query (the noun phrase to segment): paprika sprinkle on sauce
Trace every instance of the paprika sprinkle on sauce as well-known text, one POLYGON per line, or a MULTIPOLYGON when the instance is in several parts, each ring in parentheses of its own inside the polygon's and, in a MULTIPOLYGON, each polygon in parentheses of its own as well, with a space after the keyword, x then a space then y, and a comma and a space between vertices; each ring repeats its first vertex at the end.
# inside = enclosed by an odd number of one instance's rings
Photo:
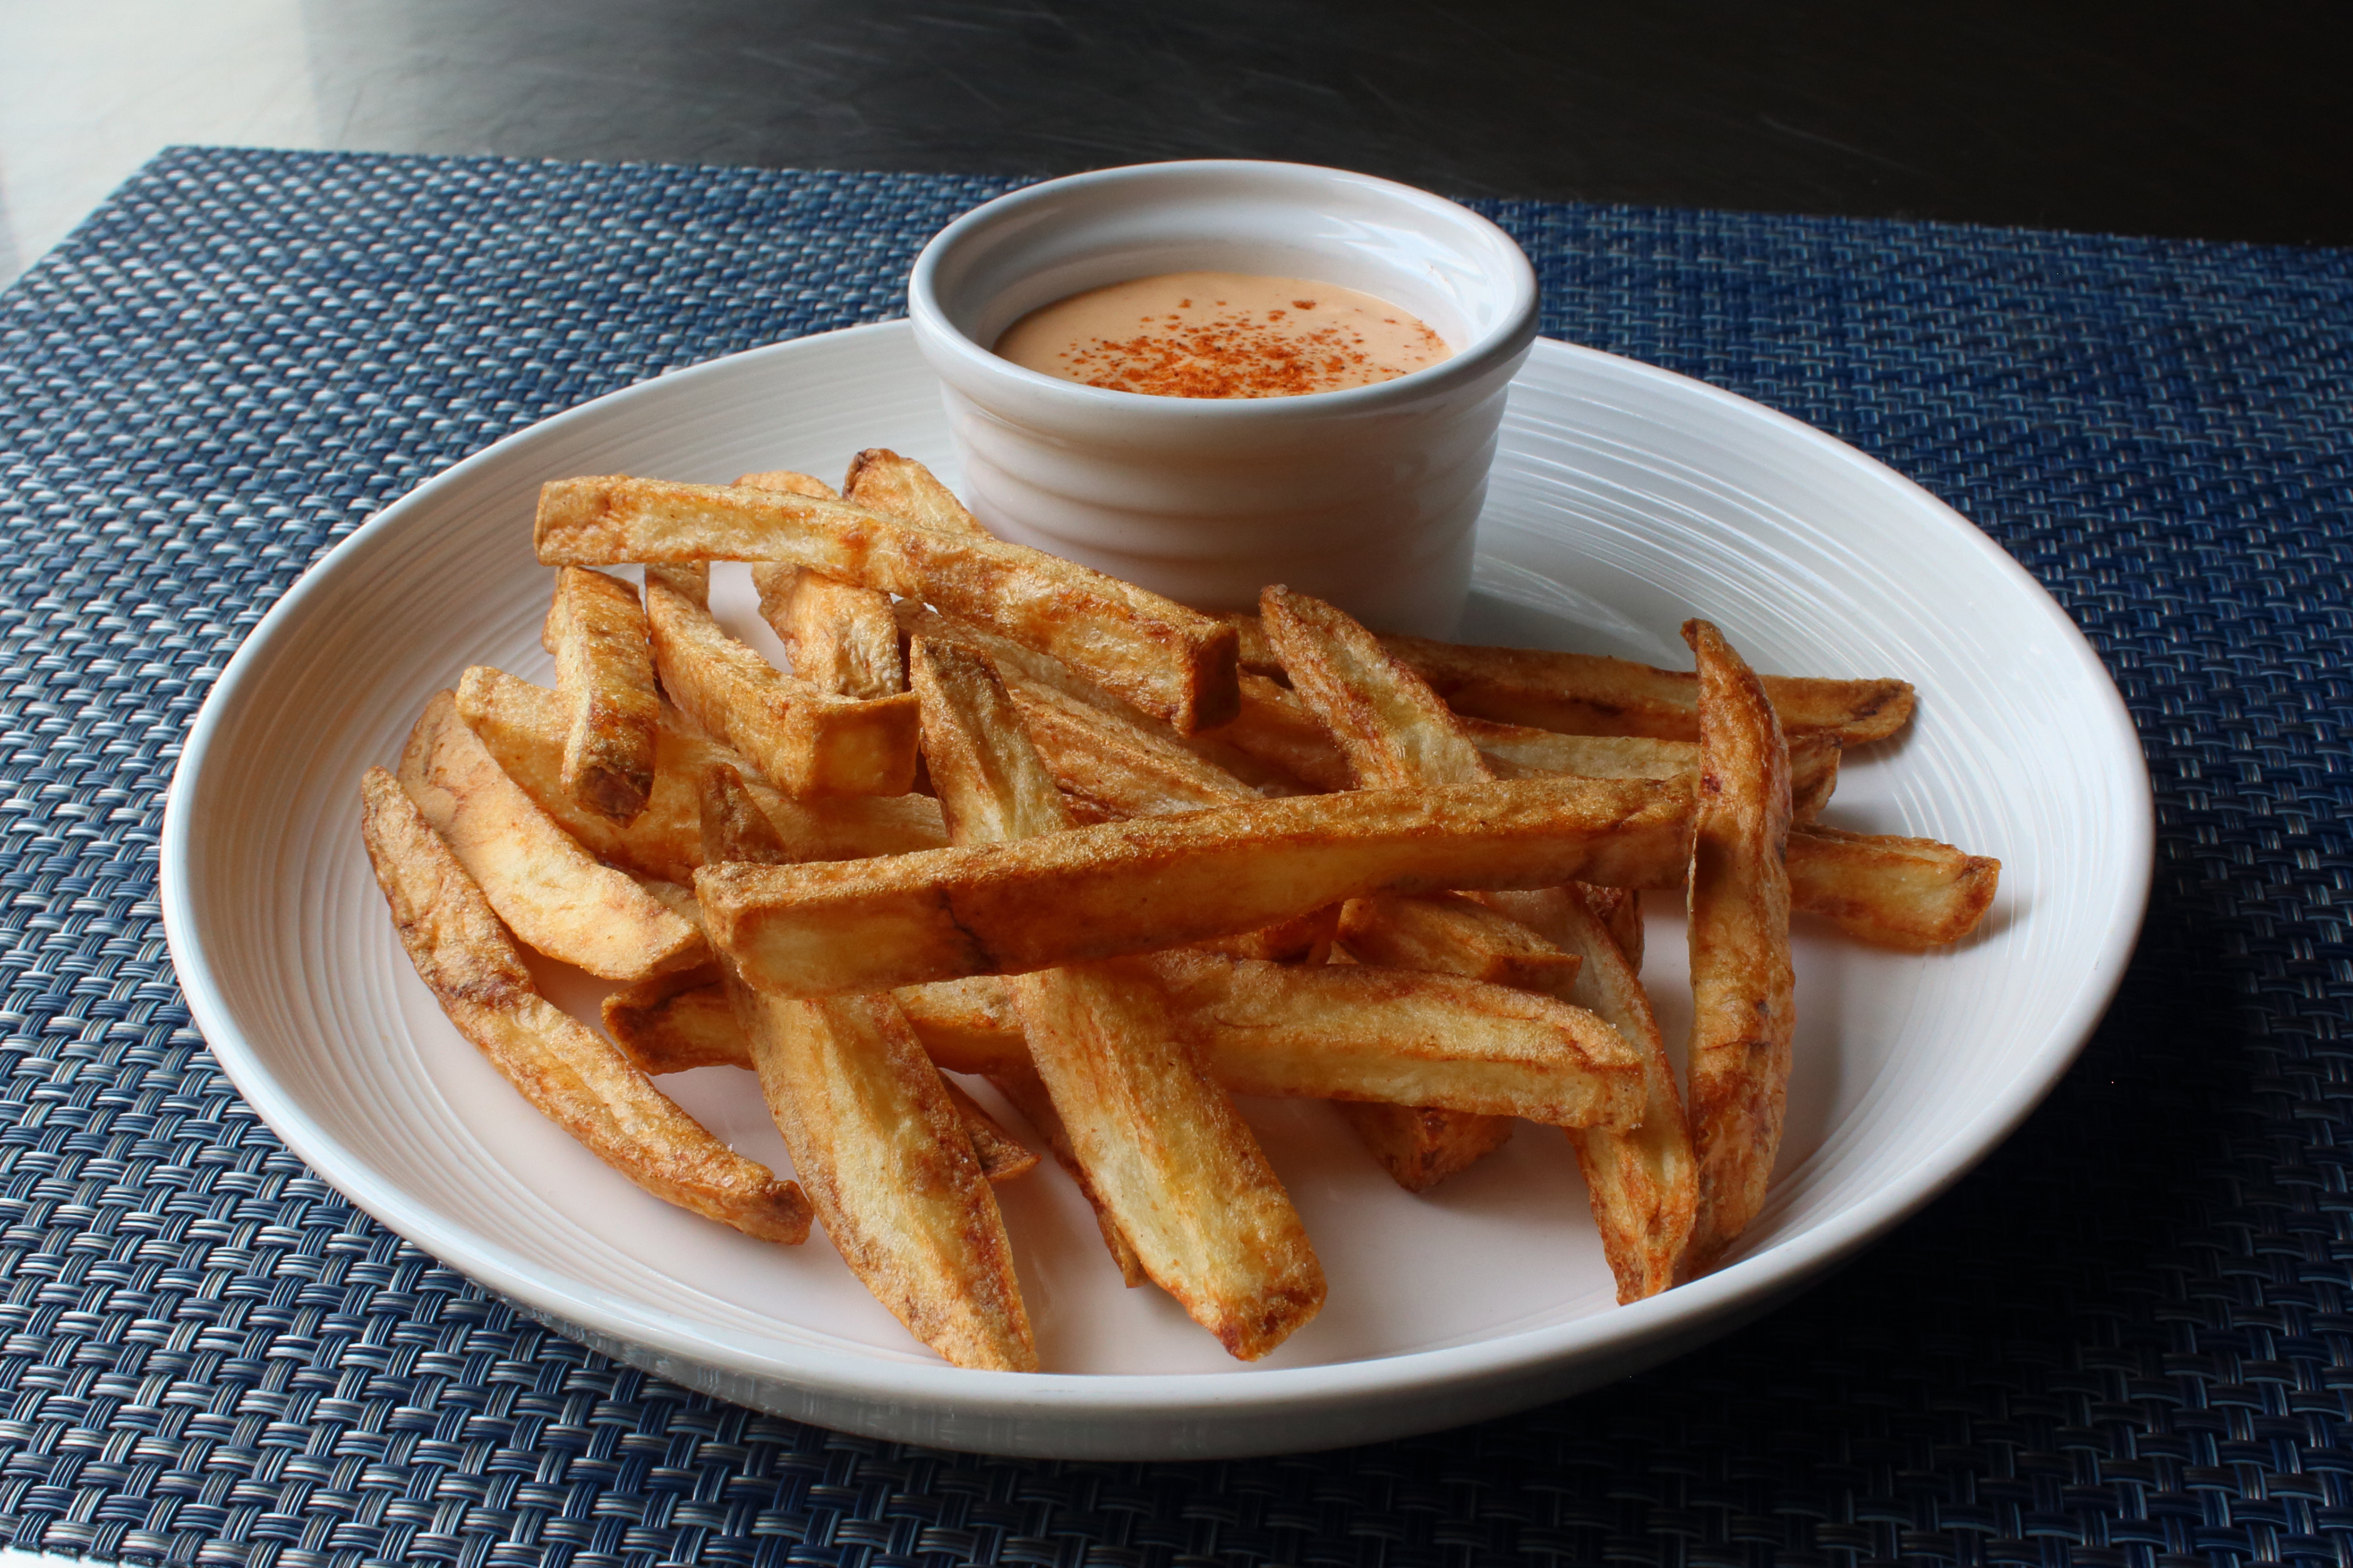
POLYGON ((1333 285, 1297 279, 1216 272, 1180 272, 1141 279, 1077 294, 1031 312, 1010 327, 995 346, 996 353, 1027 368, 1092 386, 1145 395, 1204 398, 1257 398, 1324 392, 1392 380, 1451 357, 1451 347, 1420 320, 1386 300, 1333 285))

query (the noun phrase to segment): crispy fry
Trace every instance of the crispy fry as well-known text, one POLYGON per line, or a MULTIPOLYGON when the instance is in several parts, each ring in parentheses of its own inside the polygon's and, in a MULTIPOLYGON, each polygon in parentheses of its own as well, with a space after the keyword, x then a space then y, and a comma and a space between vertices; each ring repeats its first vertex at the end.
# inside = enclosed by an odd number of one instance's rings
POLYGON ((1064 1124, 1045 1085, 1024 1053, 1023 1059, 991 1071, 987 1078, 1027 1120, 1093 1210, 1101 1235, 1127 1289, 1152 1283, 1149 1273, 1082 1164, 1064 1124))
POLYGON ((1023 841, 821 865, 704 868, 695 880, 707 927, 757 984, 803 995, 878 989, 986 973, 1010 973, 1165 947, 1258 929, 1364 893, 1556 885, 1576 879, 1629 881, 1684 851, 1690 796, 1679 784, 1656 781, 1530 780, 1419 792, 1372 791, 1260 801, 1183 816, 1102 824, 1023 841))
MULTIPOLYGON (((1559 1125, 1630 1122, 1640 1109, 1633 1053, 1583 1010, 1541 994, 1451 975, 1360 964, 1290 966, 1173 949, 1146 960, 1168 992, 1183 1030, 1203 1050, 1210 1076, 1232 1093, 1440 1106, 1482 1114, 1517 1116, 1559 1125)), ((712 970, 635 985, 607 999, 604 1021, 634 1063, 656 1074, 714 1065, 752 1066, 748 1047, 712 970)), ((996 1078, 1029 1063, 1028 1046, 1005 979, 982 977, 895 993, 926 1054, 943 1069, 996 1078)))
POLYGON ((707 562, 668 563, 649 563, 642 567, 648 584, 659 583, 700 609, 708 610, 710 592, 710 569, 707 562))
POLYGON ((1040 1158, 1011 1133, 955 1081, 943 1077, 942 1082, 965 1127, 982 1173, 992 1185, 1013 1180, 1036 1168, 1040 1158))
POLYGON ((2000 862, 1930 840, 1851 833, 1810 825, 1791 833, 1788 862, 1793 907, 1831 919, 1852 936, 1894 946, 1916 949, 1957 942, 1972 931, 1990 906, 1998 888, 2000 862))
MULTIPOLYGON (((1481 948, 1509 963, 1530 945, 1577 960, 1555 994, 1591 1009, 1641 1064, 1643 1105, 1639 1130, 1594 1128, 1569 1132, 1621 1300, 1635 1300, 1668 1288, 1693 1221, 1697 1188, 1688 1126, 1651 1011, 1629 962, 1593 907, 1603 900, 1581 884, 1558 888, 1489 894, 1485 904, 1514 919, 1517 941, 1492 932, 1461 933, 1450 946, 1423 934, 1409 946, 1409 927, 1397 913, 1407 901, 1388 900, 1388 921, 1362 921, 1351 945, 1371 956, 1384 940, 1424 966, 1473 973, 1481 948)), ((1329 725, 1359 777, 1441 784, 1486 775, 1489 765, 1431 689, 1353 620, 1317 601, 1270 587, 1261 600, 1265 631, 1305 702, 1329 725)), ((1493 1134, 1429 1114, 1409 1121, 1358 1113, 1352 1117, 1375 1152, 1400 1181, 1435 1181, 1473 1158, 1493 1134)), ((1432 902, 1422 918, 1428 923, 1441 908, 1432 902)))
MULTIPOLYGON (((955 1365, 993 1370, 1036 1370, 1037 1355, 1002 1220, 965 1121, 892 997, 886 994, 802 1000, 765 995, 741 982, 723 950, 718 962, 736 1021, 749 1045, 766 1101, 828 1236, 860 1281, 916 1336, 955 1365)), ((705 859, 744 862, 779 853, 782 846, 733 768, 714 767, 703 777, 701 799, 705 859)))
POLYGON ((417 723, 401 761, 400 781, 515 935, 533 949, 607 979, 629 981, 704 962, 708 953, 702 932, 625 873, 600 864, 568 836, 503 772, 457 713, 454 693, 438 693, 417 723))
POLYGON ((763 658, 728 635, 709 615, 657 582, 648 584, 647 603, 655 663, 669 696, 699 728, 749 759, 769 781, 794 796, 904 794, 913 782, 916 755, 916 714, 912 698, 902 695, 868 701, 835 697, 773 668, 763 658))
MULTIPOLYGON (((1218 740, 1261 763, 1320 790, 1335 791, 1357 788, 1356 776, 1345 757, 1324 726, 1295 694, 1263 675, 1251 671, 1240 677, 1240 708, 1236 720, 1203 738, 1218 740)), ((1258 617, 1249 617, 1259 644, 1264 646, 1263 633, 1255 633, 1258 617)))
POLYGON ((852 459, 845 483, 846 498, 857 505, 934 531, 987 538, 993 536, 923 464, 884 448, 863 449, 852 459))
MULTIPOLYGON (((1384 637, 1383 645, 1417 671, 1454 710, 1476 717, 1577 733, 1643 735, 1686 740, 1698 739, 1697 681, 1694 676, 1608 658, 1534 650, 1472 647, 1418 638, 1384 637)), ((1914 711, 1914 689, 1901 680, 1765 677, 1763 686, 1786 728, 1796 732, 1828 731, 1850 745, 1884 739, 1901 729, 1914 711)))
POLYGON ((905 690, 897 626, 888 595, 787 565, 760 563, 752 572, 762 616, 783 642, 796 676, 835 696, 871 700, 890 697, 905 690))
POLYGON ((1761 1206, 1779 1143, 1790 1065, 1794 1018, 1788 931, 1789 881, 1784 864, 1790 810, 1785 743, 1763 686, 1710 623, 1694 620, 1683 630, 1697 657, 1703 757, 1689 887, 1689 936, 1694 1014, 1688 1054, 1690 1115, 1698 1163, 1699 1197, 1685 1272, 1712 1268, 1761 1206))
POLYGON ((733 488, 753 489, 827 500, 840 500, 840 493, 821 479, 802 472, 780 469, 746 473, 733 480, 733 488))
MULTIPOLYGON (((1033 1058, 1092 1193, 1152 1277, 1237 1358, 1257 1360, 1321 1310, 1325 1279, 1290 1200, 1249 1131, 1183 1036, 1155 972, 1141 961, 1113 961, 1044 969, 1017 977, 1009 986, 1033 1058)), ((956 844, 976 847, 1058 833, 1069 821, 1057 788, 1025 736, 1003 687, 977 655, 919 640, 911 647, 911 677, 923 704, 925 756, 956 844)))
MULTIPOLYGON (((1261 593, 1261 630, 1293 681, 1293 700, 1320 724, 1342 753, 1347 773, 1366 787, 1399 789, 1481 781, 1492 776, 1476 750, 1456 731, 1443 707, 1353 619, 1318 600, 1271 585, 1261 593)), ((1515 923, 1464 901, 1422 905, 1395 896, 1383 900, 1356 900, 1342 917, 1350 952, 1376 963, 1493 979, 1517 973, 1535 979, 1534 962, 1549 944, 1511 927, 1515 923)), ((1511 1136, 1509 1122, 1435 1107, 1350 1107, 1343 1113, 1369 1152, 1407 1191, 1424 1191, 1499 1148, 1511 1136)), ((1565 988, 1568 977, 1555 967, 1544 978, 1565 988)))
MULTIPOLYGON (((712 1066, 754 1067, 718 969, 707 966, 677 974, 659 976, 610 994, 602 1003, 602 1019, 608 1033, 638 1069, 654 1076, 712 1066)), ((1037 1160, 953 1083, 944 1082, 965 1122, 984 1173, 993 1184, 1011 1179, 1033 1167, 1037 1160)), ((1006 1040, 989 1042, 993 1053, 981 1058, 990 1064, 1027 1063, 1027 1049, 1001 990, 997 999, 1006 1016, 1006 1040)), ((916 1035, 936 1064, 943 1052, 920 1025, 916 1035)), ((972 1060, 969 1037, 947 1036, 972 1060)), ((911 988, 910 994, 950 988, 911 988)))
MULTIPOLYGON (((648 806, 625 827, 579 807, 562 788, 558 774, 564 734, 558 694, 493 669, 478 666, 467 671, 458 691, 458 711, 504 771, 541 808, 597 858, 655 878, 686 884, 701 862, 697 780, 712 764, 728 764, 749 775, 753 765, 728 748, 691 731, 675 710, 667 710, 657 736, 656 770, 648 806)), ((925 795, 840 795, 792 800, 747 775, 745 784, 783 840, 787 862, 851 859, 946 846, 945 827, 936 800, 925 795)))
POLYGON ((1212 743, 1179 736, 1171 727, 1081 677, 1061 661, 967 622, 902 602, 897 608, 900 624, 908 636, 979 652, 987 658, 1018 706, 1023 725, 1061 789, 1114 817, 1191 810, 1258 797, 1261 792, 1202 754, 1212 743))
MULTIPOLYGON (((1576 735, 1458 716, 1457 727, 1481 751, 1497 777, 1556 774, 1594 777, 1677 777, 1696 775, 1697 742, 1645 737, 1576 735)), ((1843 745, 1835 733, 1816 731, 1791 736, 1788 742, 1794 819, 1810 822, 1827 804, 1835 787, 1843 745)))
POLYGON ((1381 894, 1350 900, 1343 909, 1338 938, 1361 963, 1414 971, 1457 975, 1567 999, 1581 963, 1513 918, 1460 894, 1443 893, 1412 897, 1381 894))
MULTIPOLYGON (((752 574, 762 616, 784 644, 795 676, 834 696, 863 700, 885 698, 905 690, 896 626, 888 595, 783 564, 756 563, 752 574)), ((762 489, 826 500, 840 500, 839 492, 812 476, 786 469, 741 475, 733 488, 762 489)))
POLYGON ((452 1023, 538 1109, 615 1169, 658 1197, 771 1242, 797 1244, 807 1237, 811 1209, 799 1187, 728 1149, 661 1093, 614 1047, 540 996, 510 936, 465 868, 392 774, 374 767, 364 779, 364 837, 403 945, 452 1023))
MULTIPOLYGON (((1463 645, 1385 635, 1381 643, 1423 678, 1458 714, 1575 734, 1631 736, 1697 741, 1696 690, 1694 676, 1596 656, 1463 645)), ((1904 728, 1915 707, 1910 684, 1894 679, 1833 679, 1767 676, 1761 679, 1788 732, 1829 731, 1851 745, 1887 738, 1904 728)), ((1244 672, 1282 677, 1282 660, 1254 616, 1229 612, 1220 617, 1237 632, 1239 666, 1244 672)))
POLYGON ((1004 635, 1063 658, 1076 669, 1189 733, 1229 721, 1236 709, 1234 635, 1226 626, 1130 584, 1037 551, 980 537, 939 532, 846 503, 754 490, 619 478, 585 478, 551 482, 542 489, 535 537, 541 560, 550 565, 727 559, 783 562, 987 622, 1004 635))
POLYGON ((560 569, 543 634, 543 643, 556 662, 559 692, 569 718, 560 775, 567 795, 585 808, 625 825, 644 809, 652 781, 659 710, 642 608, 632 586, 609 576, 577 567, 560 569))
POLYGON ((1597 1016, 1633 1046, 1644 1065, 1644 1106, 1637 1127, 1572 1131, 1569 1136, 1591 1198, 1591 1206, 1622 1303, 1642 1299, 1669 1288, 1694 1219, 1696 1171, 1687 1117, 1648 996, 1639 983, 1635 964, 1592 904, 1594 889, 1580 887, 1482 894, 1481 899, 1583 961, 1567 999, 1597 1016))

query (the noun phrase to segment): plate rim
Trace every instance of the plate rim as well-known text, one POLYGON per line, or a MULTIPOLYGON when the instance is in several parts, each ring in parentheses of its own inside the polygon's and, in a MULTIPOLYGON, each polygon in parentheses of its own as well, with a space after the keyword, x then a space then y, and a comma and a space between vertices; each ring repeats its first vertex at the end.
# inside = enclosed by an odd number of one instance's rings
MULTIPOLYGON (((789 339, 667 371, 539 419, 439 470, 379 510, 317 559, 255 625, 220 671, 185 736, 166 796, 159 848, 159 902, 168 952, 195 1027, 238 1092, 286 1147, 350 1202, 435 1258, 533 1314, 739 1377, 776 1381, 816 1396, 871 1405, 892 1402, 953 1410, 974 1424, 1080 1415, 1171 1422, 1198 1417, 1227 1427, 1312 1404, 1350 1407, 1521 1374, 1534 1386, 1545 1372, 1591 1357, 1642 1365, 1646 1346, 1677 1354, 1804 1287, 1934 1201, 1998 1148, 2041 1103, 2082 1053, 2121 984, 2146 915, 2155 865, 2155 811, 2145 756, 2123 697, 2086 637, 2047 590, 1993 539, 1922 486, 1834 436, 1742 395, 1661 367, 1552 338, 1538 338, 1519 377, 1548 376, 1564 362, 1709 403, 1724 416, 1763 421, 1779 437, 1820 447, 1895 491, 1989 559, 2061 636, 2094 691, 2108 763, 2124 765, 2125 851, 2094 973, 2048 1026, 2049 1047, 1898 1180, 1864 1194, 1835 1216, 1695 1281, 1641 1302, 1465 1343, 1308 1366, 1184 1373, 997 1374, 931 1362, 831 1357, 811 1345, 763 1346, 744 1335, 682 1328, 617 1296, 551 1274, 412 1203, 395 1186, 375 1183, 360 1160, 280 1088, 241 1031, 209 963, 190 888, 191 805, 214 738, 327 584, 473 476, 522 447, 623 406, 818 346, 913 337, 900 319, 789 339)), ((1100 1441, 1064 1447, 995 1446, 1003 1452, 1108 1452, 1100 1441)))

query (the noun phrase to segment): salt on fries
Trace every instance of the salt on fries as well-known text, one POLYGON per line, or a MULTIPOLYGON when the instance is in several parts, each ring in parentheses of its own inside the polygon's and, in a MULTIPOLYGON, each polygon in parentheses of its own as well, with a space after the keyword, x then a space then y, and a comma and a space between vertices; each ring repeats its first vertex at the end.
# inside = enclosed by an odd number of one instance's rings
POLYGON ((1969 934, 1994 898, 1999 863, 1932 841, 1849 833, 1817 824, 1844 751, 1900 730, 1914 704, 1903 681, 1757 678, 1711 626, 1691 623, 1696 674, 1580 656, 1377 637, 1327 604, 1271 587, 1257 616, 1206 616, 1072 563, 995 540, 923 465, 879 447, 859 454, 840 491, 804 473, 749 473, 729 487, 594 477, 544 486, 534 529, 541 561, 560 569, 545 629, 555 688, 476 668, 427 708, 394 774, 372 769, 364 785, 365 841, 405 947, 456 1026, 540 1109, 648 1192, 769 1241, 799 1242, 814 1214, 851 1268, 916 1337, 958 1366, 1023 1371, 1039 1363, 994 1187, 1039 1162, 955 1076, 988 1082, 1079 1184, 1125 1283, 1159 1285, 1239 1358, 1263 1356, 1317 1313, 1326 1288, 1313 1246, 1232 1095, 1330 1100, 1398 1182, 1418 1192, 1484 1156, 1523 1120, 1563 1128, 1574 1145, 1621 1300, 1651 1295, 1721 1261, 1759 1207, 1778 1143, 1790 1052, 1789 910, 1898 949, 1945 945, 1969 934), (653 1087, 650 1076, 721 1064, 755 1070, 799 1182, 733 1154, 653 1087), (1639 889, 1685 893, 1695 1003, 1686 1110, 1641 984, 1639 889), (793 668, 776 670, 709 615, 709 563, 744 561, 793 668), (598 1034, 534 989, 517 942, 614 982, 598 1034), (595 569, 641 565, 644 592, 595 569))

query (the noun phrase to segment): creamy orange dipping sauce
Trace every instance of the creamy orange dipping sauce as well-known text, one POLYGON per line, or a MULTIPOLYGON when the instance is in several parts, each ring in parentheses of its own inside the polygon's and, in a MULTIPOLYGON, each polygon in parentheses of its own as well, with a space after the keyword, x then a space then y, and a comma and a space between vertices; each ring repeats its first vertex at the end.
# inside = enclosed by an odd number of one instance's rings
POLYGON ((1291 278, 1196 270, 1157 275, 1082 292, 1032 311, 1011 326, 995 344, 996 353, 1023 367, 1092 386, 1148 395, 1208 398, 1257 398, 1332 391, 1392 380, 1451 357, 1451 346, 1417 317, 1379 298, 1329 284, 1291 278))

